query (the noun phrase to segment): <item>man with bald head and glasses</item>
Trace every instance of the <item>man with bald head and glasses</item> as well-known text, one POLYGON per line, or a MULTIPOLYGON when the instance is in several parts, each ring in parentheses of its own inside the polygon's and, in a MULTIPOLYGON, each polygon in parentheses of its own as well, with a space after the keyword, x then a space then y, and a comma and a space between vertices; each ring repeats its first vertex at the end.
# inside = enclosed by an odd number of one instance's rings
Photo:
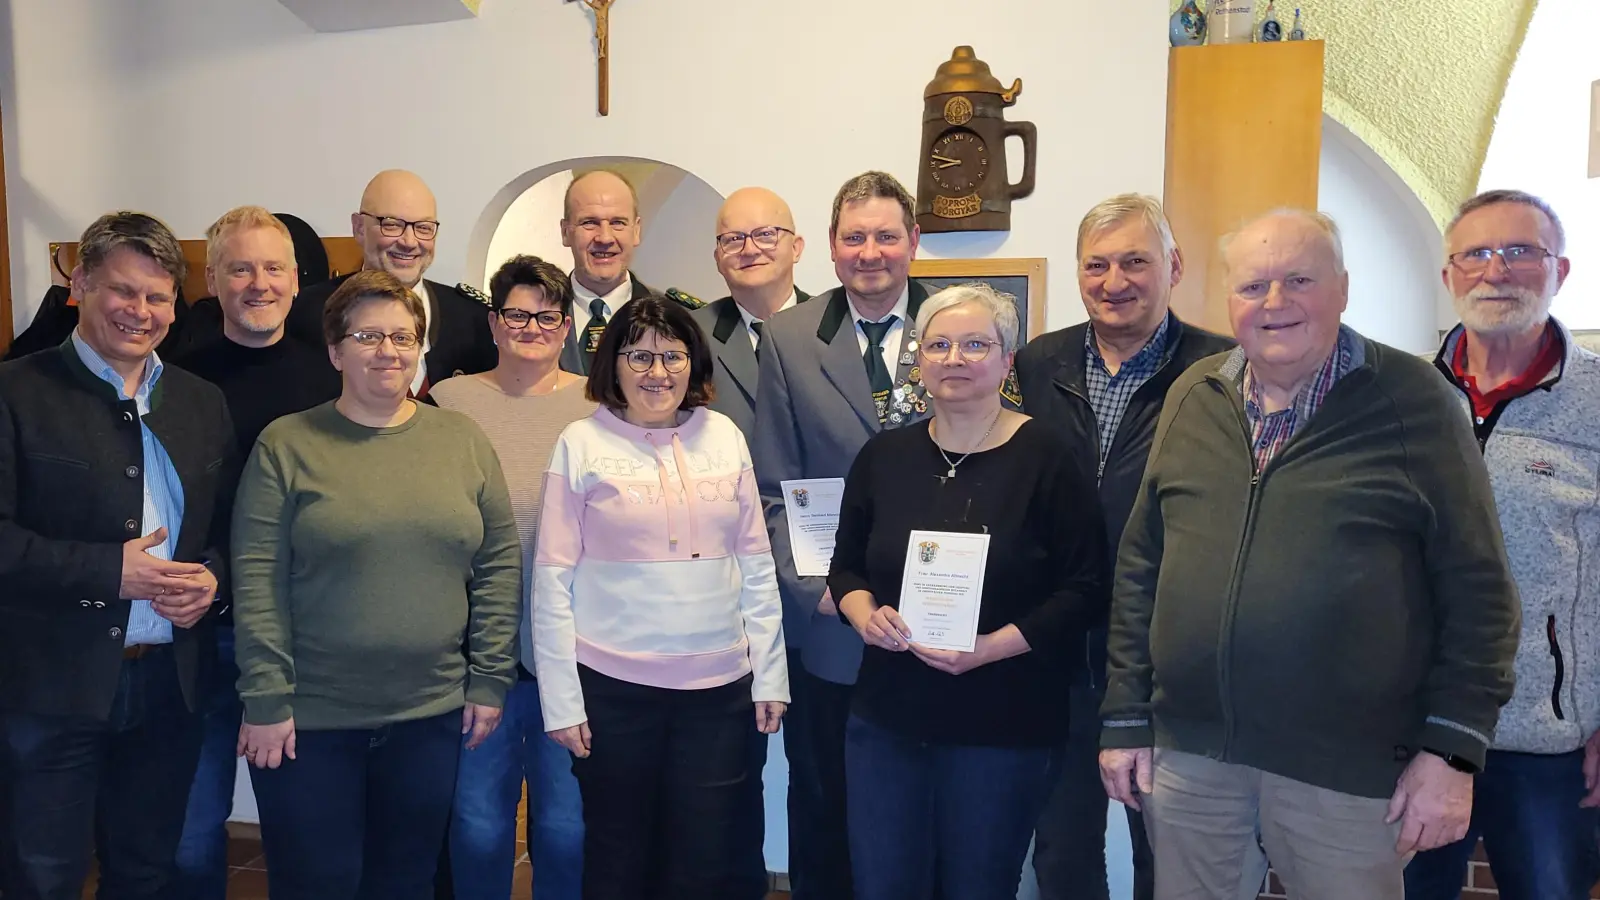
MULTIPOLYGON (((411 386, 412 395, 425 398, 431 385, 453 375, 483 372, 494 367, 498 358, 486 321, 485 302, 459 289, 423 277, 433 261, 440 225, 435 197, 418 175, 401 169, 378 172, 364 190, 359 209, 351 214, 352 233, 363 249, 363 269, 387 271, 420 297, 426 316, 422 338, 424 364, 418 367, 411 386)), ((296 298, 287 321, 290 335, 318 348, 323 349, 322 316, 327 299, 351 276, 347 275, 307 288, 296 298)))
POLYGON ((1583 560, 1600 558, 1600 515, 1595 484, 1600 465, 1600 358, 1577 345, 1571 333, 1549 311, 1570 270, 1561 220, 1546 202, 1522 191, 1495 190, 1464 203, 1446 232, 1447 259, 1441 273, 1462 322, 1447 335, 1434 363, 1457 388, 1460 411, 1469 417, 1488 469, 1524 621, 1515 660, 1515 692, 1501 713, 1482 771, 1476 775, 1470 824, 1462 840, 1418 855, 1406 869, 1406 896, 1423 900, 1459 898, 1469 860, 1481 837, 1500 896, 1506 900, 1587 896, 1600 874, 1600 680, 1581 660, 1591 659, 1600 624, 1600 581, 1585 573, 1583 560))

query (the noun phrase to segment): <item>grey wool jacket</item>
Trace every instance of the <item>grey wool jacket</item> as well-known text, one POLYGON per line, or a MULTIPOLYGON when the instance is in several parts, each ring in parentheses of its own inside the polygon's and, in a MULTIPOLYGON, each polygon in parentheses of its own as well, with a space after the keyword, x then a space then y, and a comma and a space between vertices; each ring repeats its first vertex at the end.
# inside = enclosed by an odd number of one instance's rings
MULTIPOLYGON (((1600 487, 1600 356, 1575 345, 1571 332, 1555 321, 1566 350, 1562 359, 1532 392, 1502 404, 1478 431, 1512 571, 1521 599, 1523 628, 1515 660, 1516 691, 1501 714, 1494 747, 1500 750, 1549 754, 1576 751, 1600 725, 1600 487)), ((1453 383, 1450 364, 1463 331, 1458 325, 1445 340, 1435 363, 1453 383)), ((1459 408, 1470 418, 1472 408, 1464 391, 1458 391, 1459 408)))
POLYGON ((1346 331, 1354 348, 1351 366, 1312 416, 1260 472, 1256 472, 1241 390, 1243 350, 1203 359, 1178 378, 1168 394, 1139 496, 1120 545, 1111 616, 1102 742, 1107 748, 1160 747, 1247 766, 1362 798, 1388 798, 1407 761, 1425 749, 1482 764, 1502 706, 1511 696, 1519 611, 1484 462, 1450 387, 1427 362, 1346 331))

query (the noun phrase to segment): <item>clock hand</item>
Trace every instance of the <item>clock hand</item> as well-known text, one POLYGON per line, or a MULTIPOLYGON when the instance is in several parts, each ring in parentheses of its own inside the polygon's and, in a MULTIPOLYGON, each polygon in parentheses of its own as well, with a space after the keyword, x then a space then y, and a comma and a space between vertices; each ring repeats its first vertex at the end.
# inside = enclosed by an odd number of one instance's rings
POLYGON ((939 168, 946 168, 960 164, 959 160, 953 159, 936 154, 930 154, 930 160, 945 164, 939 168))

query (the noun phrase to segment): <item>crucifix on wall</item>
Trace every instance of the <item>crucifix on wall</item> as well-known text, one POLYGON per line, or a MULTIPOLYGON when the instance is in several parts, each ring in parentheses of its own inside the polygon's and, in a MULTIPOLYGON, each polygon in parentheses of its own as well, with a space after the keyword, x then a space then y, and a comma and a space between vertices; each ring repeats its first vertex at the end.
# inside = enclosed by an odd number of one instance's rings
POLYGON ((609 112, 609 11, 614 0, 580 0, 583 4, 593 11, 595 18, 595 34, 597 46, 598 80, 598 111, 600 116, 607 116, 609 112))

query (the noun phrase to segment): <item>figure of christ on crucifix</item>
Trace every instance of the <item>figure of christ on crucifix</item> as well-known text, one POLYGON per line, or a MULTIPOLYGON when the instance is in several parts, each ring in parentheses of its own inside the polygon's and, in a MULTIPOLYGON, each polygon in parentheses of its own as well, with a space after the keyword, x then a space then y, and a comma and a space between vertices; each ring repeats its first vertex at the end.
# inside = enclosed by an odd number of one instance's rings
POLYGON ((595 31, 597 46, 598 78, 598 111, 601 116, 607 116, 609 112, 609 10, 614 0, 582 0, 583 4, 595 13, 595 31))

